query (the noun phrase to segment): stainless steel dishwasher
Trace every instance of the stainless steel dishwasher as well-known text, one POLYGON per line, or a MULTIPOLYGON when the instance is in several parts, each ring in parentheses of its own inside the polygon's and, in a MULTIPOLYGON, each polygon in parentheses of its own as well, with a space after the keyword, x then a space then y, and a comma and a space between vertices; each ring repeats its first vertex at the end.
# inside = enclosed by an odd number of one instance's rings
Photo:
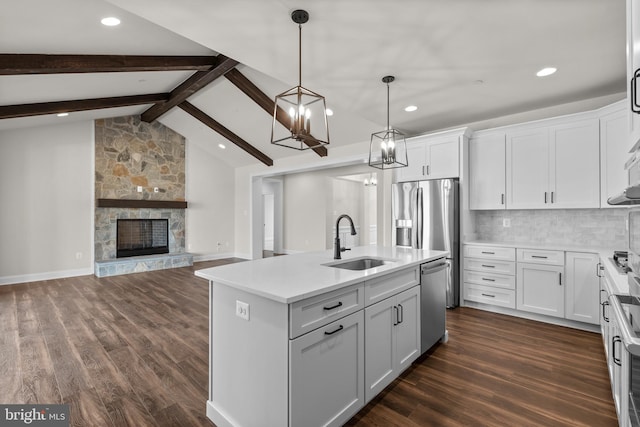
POLYGON ((447 286, 450 275, 448 270, 450 265, 446 258, 441 258, 421 265, 421 353, 425 352, 440 340, 447 342, 446 322, 447 286))

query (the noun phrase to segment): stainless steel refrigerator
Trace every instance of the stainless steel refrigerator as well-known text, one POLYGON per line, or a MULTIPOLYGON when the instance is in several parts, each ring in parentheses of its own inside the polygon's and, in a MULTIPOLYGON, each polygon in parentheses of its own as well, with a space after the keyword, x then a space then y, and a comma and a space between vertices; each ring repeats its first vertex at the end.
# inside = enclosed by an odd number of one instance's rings
POLYGON ((393 245, 411 247, 421 249, 445 250, 450 252, 449 262, 451 267, 447 276, 447 307, 453 308, 459 305, 459 203, 459 189, 458 180, 454 179, 407 182, 393 184, 392 191, 392 207, 393 211, 392 240, 393 245))

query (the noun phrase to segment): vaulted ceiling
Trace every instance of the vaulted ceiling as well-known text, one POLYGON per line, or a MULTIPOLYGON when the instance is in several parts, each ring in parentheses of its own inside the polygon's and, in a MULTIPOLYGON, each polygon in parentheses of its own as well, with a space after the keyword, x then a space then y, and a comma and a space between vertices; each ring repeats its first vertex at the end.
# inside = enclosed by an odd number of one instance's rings
MULTIPOLYGON (((6 0, 0 18, 0 54, 139 55, 216 57, 220 54, 240 63, 234 70, 269 98, 297 84, 297 26, 289 19, 292 9, 306 8, 312 17, 303 27, 303 85, 324 95, 335 113, 330 120, 331 148, 368 140, 371 132, 381 130, 386 120, 386 91, 380 77, 390 74, 397 76, 391 87, 391 124, 411 135, 591 98, 620 96, 625 90, 625 33, 624 0, 455 0, 353 0, 337 2, 326 0, 108 0, 6 0), (123 22, 116 28, 103 27, 99 20, 106 16, 117 16, 123 22), (558 67, 557 74, 538 79, 534 73, 545 66, 558 67), (410 114, 402 110, 408 105, 418 105, 418 110, 410 114)), ((211 121, 201 120, 204 115, 270 159, 276 160, 299 152, 269 145, 271 116, 235 82, 219 76, 193 94, 182 99, 167 111, 154 106, 158 99, 139 105, 78 111, 63 119, 51 114, 0 120, 0 130, 70 121, 142 113, 154 107, 158 119, 234 167, 265 161, 230 142, 233 137, 213 131, 211 121)), ((173 71, 155 71, 0 75, 0 107, 28 104, 170 93, 200 70, 181 69, 173 71)))

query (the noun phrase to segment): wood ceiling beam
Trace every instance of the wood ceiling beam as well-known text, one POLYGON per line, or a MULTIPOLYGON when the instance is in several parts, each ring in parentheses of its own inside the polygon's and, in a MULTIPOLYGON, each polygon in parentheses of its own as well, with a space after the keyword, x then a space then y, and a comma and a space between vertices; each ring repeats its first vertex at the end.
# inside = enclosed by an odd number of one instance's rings
POLYGON ((166 101, 169 97, 169 93, 161 93, 157 94, 152 94, 89 99, 39 103, 12 105, 0 106, 0 119, 25 117, 41 115, 92 110, 150 104, 166 101))
MULTIPOLYGON (((272 115, 275 107, 275 102, 250 81, 249 79, 236 69, 232 69, 224 75, 233 84, 244 93, 269 114, 272 115)), ((287 128, 289 128, 290 122, 290 115, 279 107, 276 113, 276 120, 281 124, 287 128)), ((323 146, 319 146, 311 149, 319 155, 319 156, 324 157, 328 155, 327 148, 323 146)), ((308 141, 303 141, 308 145, 308 141)))
POLYGON ((178 107, 230 141, 245 151, 268 166, 273 166, 273 160, 250 144, 228 129, 211 117, 187 101, 178 104, 178 107))
POLYGON ((59 55, 37 54, 0 54, 0 75, 49 74, 76 73, 121 72, 156 71, 179 71, 183 70, 206 71, 216 64, 217 56, 154 56, 132 55, 59 55))
POLYGON ((172 91, 167 102, 157 104, 142 113, 141 119, 146 122, 152 122, 168 111, 172 108, 187 100, 192 95, 226 73, 234 68, 238 62, 223 55, 218 55, 214 66, 207 71, 199 71, 195 73, 172 91))

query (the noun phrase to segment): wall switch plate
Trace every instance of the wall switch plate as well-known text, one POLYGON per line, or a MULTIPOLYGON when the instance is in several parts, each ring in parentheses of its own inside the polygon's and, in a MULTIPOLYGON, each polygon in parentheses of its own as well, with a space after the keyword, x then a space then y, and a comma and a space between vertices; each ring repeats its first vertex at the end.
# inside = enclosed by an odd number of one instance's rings
POLYGON ((141 193, 143 191, 143 187, 141 186, 137 186, 137 192, 141 193))
POLYGON ((503 218, 503 227, 511 227, 511 223, 510 218, 503 218))
POLYGON ((249 321, 249 304, 238 300, 236 300, 236 315, 241 318, 245 320, 249 321))
POLYGON ((154 187, 154 193, 158 193, 159 192, 159 188, 158 187, 154 187))

